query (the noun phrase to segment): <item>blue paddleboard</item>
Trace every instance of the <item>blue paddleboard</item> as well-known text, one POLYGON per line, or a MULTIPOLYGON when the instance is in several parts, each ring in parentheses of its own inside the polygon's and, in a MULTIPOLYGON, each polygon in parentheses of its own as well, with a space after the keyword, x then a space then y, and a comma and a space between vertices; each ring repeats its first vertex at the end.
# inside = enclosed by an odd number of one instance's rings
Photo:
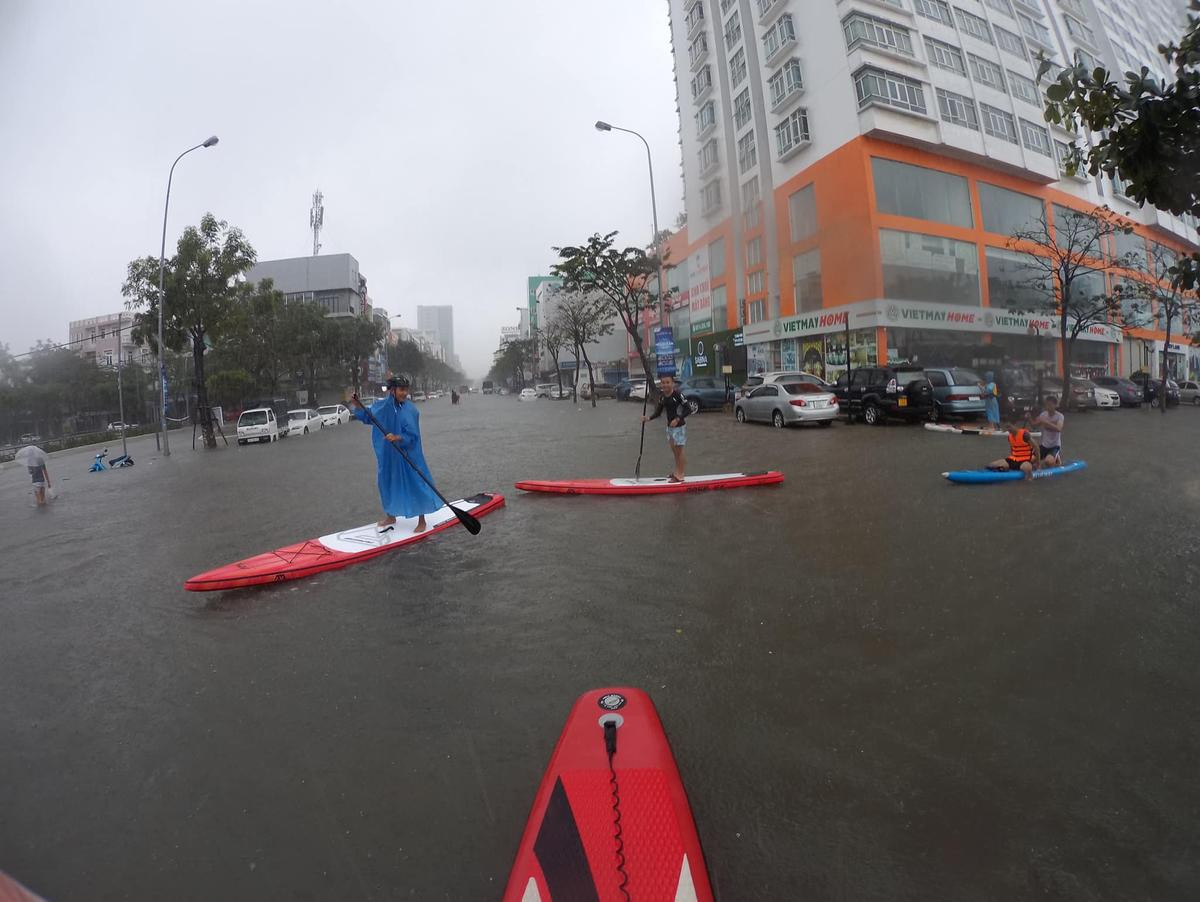
MULTIPOLYGON (((1024 480, 1024 474, 1019 471, 995 471, 984 469, 943 472, 943 476, 952 482, 970 484, 981 484, 1024 480)), ((1060 467, 1052 467, 1033 471, 1033 479, 1039 479, 1066 474, 1086 469, 1086 462, 1078 460, 1060 467)))

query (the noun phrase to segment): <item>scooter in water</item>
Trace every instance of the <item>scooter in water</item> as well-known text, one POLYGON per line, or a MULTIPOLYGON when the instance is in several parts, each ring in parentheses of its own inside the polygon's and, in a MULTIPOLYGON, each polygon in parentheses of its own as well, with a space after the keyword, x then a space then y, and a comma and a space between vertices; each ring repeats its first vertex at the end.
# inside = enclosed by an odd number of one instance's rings
POLYGON ((105 467, 104 459, 108 453, 107 448, 105 450, 95 455, 95 458, 93 463, 89 469, 89 472, 102 472, 109 468, 105 467))
POLYGON ((114 468, 122 468, 132 466, 134 465, 134 460, 127 453, 113 458, 109 462, 109 467, 114 468))

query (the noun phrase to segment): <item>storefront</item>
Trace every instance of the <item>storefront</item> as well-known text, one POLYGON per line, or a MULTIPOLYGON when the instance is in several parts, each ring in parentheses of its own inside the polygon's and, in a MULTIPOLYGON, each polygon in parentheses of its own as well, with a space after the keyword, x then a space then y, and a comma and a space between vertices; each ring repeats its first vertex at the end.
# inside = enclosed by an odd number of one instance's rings
MULTIPOLYGON (((980 370, 1009 364, 1055 373, 1059 369, 1058 323, 1049 318, 1016 313, 1007 310, 915 302, 873 301, 747 325, 744 330, 748 353, 749 373, 777 370, 805 370, 832 381, 846 368, 848 331, 850 364, 856 367, 888 362, 971 367, 980 370)), ((1072 372, 1078 375, 1098 375, 1114 371, 1120 330, 1107 324, 1086 328, 1072 346, 1072 372)))
POLYGON ((733 366, 733 378, 741 379, 745 375, 747 362, 745 347, 735 345, 735 335, 741 330, 725 330, 718 332, 683 338, 676 337, 676 361, 680 378, 689 378, 696 376, 720 376, 724 365, 733 366))

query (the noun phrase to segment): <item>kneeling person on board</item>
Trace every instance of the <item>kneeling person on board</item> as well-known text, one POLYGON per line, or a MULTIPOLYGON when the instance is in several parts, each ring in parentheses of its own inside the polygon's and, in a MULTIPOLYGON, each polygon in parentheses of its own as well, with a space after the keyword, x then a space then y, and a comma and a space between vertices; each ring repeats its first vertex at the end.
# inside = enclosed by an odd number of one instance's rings
MULTIPOLYGON (((387 435, 372 427, 372 440, 378 463, 377 481, 382 506, 386 515, 377 525, 381 533, 391 529, 398 517, 419 517, 414 533, 424 532, 427 527, 425 515, 443 507, 440 499, 413 470, 417 467, 431 483, 432 478, 423 454, 418 412, 415 404, 408 400, 410 382, 405 376, 393 376, 387 380, 387 394, 371 406, 370 411, 387 435), (396 451, 389 443, 393 443, 403 449, 409 460, 396 451)), ((371 425, 361 404, 356 402, 352 414, 363 423, 371 425)))
POLYGON ((988 469, 1001 471, 1018 470, 1024 473, 1026 480, 1033 480, 1033 471, 1038 465, 1038 460, 1032 437, 1027 429, 1014 422, 1008 422, 1007 427, 1010 452, 1007 458, 995 461, 988 465, 988 469))
POLYGON ((642 423, 659 417, 665 409, 667 416, 667 429, 668 443, 674 456, 675 466, 670 478, 670 482, 682 482, 685 477, 686 459, 684 449, 686 442, 686 417, 689 408, 686 401, 678 389, 674 376, 664 375, 659 379, 662 398, 656 405, 655 411, 649 417, 641 416, 642 423))
POLYGON ((1034 427, 1041 427, 1040 450, 1040 458, 1044 466, 1062 466, 1061 449, 1061 437, 1065 422, 1065 415, 1058 409, 1057 398, 1051 395, 1046 397, 1044 401, 1045 409, 1029 423, 1034 427))

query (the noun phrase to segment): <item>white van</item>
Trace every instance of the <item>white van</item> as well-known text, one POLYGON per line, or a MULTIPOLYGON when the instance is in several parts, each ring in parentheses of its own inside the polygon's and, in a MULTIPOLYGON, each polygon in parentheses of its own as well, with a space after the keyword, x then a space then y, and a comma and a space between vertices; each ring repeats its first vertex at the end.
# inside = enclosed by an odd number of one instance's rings
POLYGON ((252 442, 273 442, 279 439, 279 425, 274 411, 270 408, 258 408, 244 411, 239 417, 237 425, 237 438, 239 446, 252 442))

